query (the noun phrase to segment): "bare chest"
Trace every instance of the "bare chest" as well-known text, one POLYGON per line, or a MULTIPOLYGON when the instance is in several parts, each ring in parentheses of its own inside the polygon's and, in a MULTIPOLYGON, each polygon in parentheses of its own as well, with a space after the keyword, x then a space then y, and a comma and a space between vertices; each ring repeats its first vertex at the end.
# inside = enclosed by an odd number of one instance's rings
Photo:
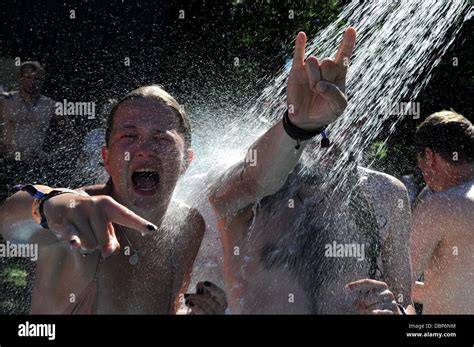
POLYGON ((7 102, 5 105, 4 114, 6 125, 10 125, 12 127, 17 127, 22 124, 29 125, 44 125, 49 123, 53 110, 50 105, 43 102, 39 102, 38 104, 30 104, 19 102, 7 102))
POLYGON ((50 116, 49 109, 41 106, 33 107, 20 106, 20 109, 7 109, 4 113, 5 117, 4 130, 4 139, 7 145, 13 146, 11 150, 19 151, 26 153, 33 152, 41 148, 43 142, 50 123, 50 116))
POLYGON ((341 201, 328 200, 321 194, 316 193, 309 199, 302 199, 297 196, 287 198, 253 207, 253 211, 247 211, 246 218, 240 221, 240 236, 233 240, 233 251, 239 250, 239 256, 232 255, 229 263, 235 285, 247 288, 247 293, 260 293, 260 304, 265 297, 273 297, 273 303, 277 296, 283 304, 278 307, 286 307, 286 312, 292 312, 296 306, 287 305, 288 301, 295 300, 294 294, 298 293, 300 305, 298 313, 312 312, 327 313, 347 312, 350 303, 344 299, 344 285, 354 280, 367 277, 370 265, 370 244, 372 240, 368 237, 366 228, 362 227, 351 209, 341 201), (250 290, 260 282, 263 286, 257 290, 250 290), (262 284, 262 278, 267 281, 262 284))
POLYGON ((106 260, 102 261, 98 264, 96 276, 98 289, 97 308, 98 313, 124 313, 151 313, 155 314, 160 313, 165 314, 169 313, 172 294, 172 285, 174 277, 174 265, 170 256, 170 247, 162 248, 155 247, 141 252, 137 255, 134 251, 130 252, 126 249, 122 249, 119 253, 106 260))

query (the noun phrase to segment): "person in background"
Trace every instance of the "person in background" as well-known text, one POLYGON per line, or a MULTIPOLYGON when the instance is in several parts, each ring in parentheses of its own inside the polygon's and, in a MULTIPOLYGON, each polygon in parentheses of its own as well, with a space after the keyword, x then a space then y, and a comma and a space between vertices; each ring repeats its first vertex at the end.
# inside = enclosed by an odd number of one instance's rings
POLYGON ((451 111, 441 111, 428 117, 416 131, 415 142, 418 152, 418 166, 422 170, 424 179, 432 193, 422 198, 414 209, 411 242, 411 255, 413 271, 413 283, 424 273, 424 283, 417 282, 413 288, 414 301, 423 304, 423 312, 427 314, 474 314, 474 159, 474 127, 464 116, 451 111))

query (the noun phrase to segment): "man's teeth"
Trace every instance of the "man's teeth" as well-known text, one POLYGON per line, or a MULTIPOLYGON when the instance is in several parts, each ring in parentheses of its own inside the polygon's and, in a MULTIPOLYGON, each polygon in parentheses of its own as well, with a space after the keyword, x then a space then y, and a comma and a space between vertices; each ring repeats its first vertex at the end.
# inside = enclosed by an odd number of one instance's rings
POLYGON ((134 172, 155 172, 155 170, 150 168, 140 168, 142 169, 138 169, 134 172))

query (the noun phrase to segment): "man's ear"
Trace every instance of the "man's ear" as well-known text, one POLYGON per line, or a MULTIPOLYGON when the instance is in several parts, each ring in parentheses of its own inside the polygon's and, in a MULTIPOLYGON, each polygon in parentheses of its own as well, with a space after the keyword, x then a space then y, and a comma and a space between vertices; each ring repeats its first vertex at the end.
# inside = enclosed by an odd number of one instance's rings
POLYGON ((188 148, 186 153, 185 156, 186 156, 183 161, 183 163, 181 167, 181 171, 180 174, 184 174, 186 170, 187 170, 192 161, 194 157, 194 153, 192 149, 190 148, 188 148))
POLYGON ((109 152, 107 146, 102 146, 101 151, 101 156, 105 170, 109 173, 108 166, 108 162, 109 152))

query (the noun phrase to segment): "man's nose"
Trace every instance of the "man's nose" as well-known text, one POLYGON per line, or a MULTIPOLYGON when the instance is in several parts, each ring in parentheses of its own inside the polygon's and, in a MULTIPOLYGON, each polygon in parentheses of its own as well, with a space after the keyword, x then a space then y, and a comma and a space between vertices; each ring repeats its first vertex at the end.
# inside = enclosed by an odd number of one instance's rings
POLYGON ((144 138, 146 139, 140 139, 137 146, 135 150, 135 155, 139 157, 146 157, 156 155, 156 144, 152 141, 154 140, 150 139, 144 138))

